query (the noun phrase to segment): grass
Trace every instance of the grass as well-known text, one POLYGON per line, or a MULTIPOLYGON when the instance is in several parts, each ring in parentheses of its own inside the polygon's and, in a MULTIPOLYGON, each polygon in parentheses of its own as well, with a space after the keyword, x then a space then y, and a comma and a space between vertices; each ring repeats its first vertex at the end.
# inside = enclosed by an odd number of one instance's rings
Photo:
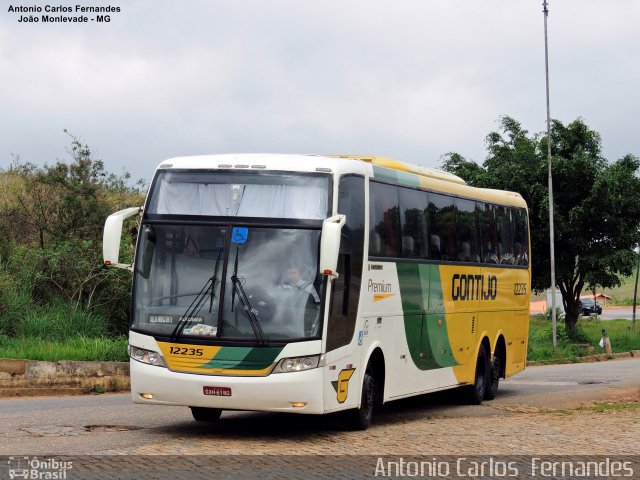
POLYGON ((6 284, 7 276, 0 276, 0 331, 0 358, 8 358, 51 361, 69 360, 92 361, 127 361, 127 337, 110 335, 105 318, 93 313, 76 308, 58 298, 49 305, 38 305, 33 303, 29 295, 19 290, 12 292, 6 284))
POLYGON ((104 337, 93 338, 81 336, 71 337, 63 340, 55 341, 35 337, 31 338, 11 338, 4 336, 0 336, 0 358, 11 358, 50 361, 54 362, 62 360, 107 361, 127 361, 127 337, 114 338, 104 337))
POLYGON ((585 410, 600 413, 604 413, 622 411, 636 410, 640 408, 640 401, 633 401, 631 402, 597 402, 593 405, 582 406, 577 409, 583 411, 585 410))
POLYGON ((621 278, 621 285, 618 287, 610 289, 603 289, 601 292, 611 297, 611 301, 607 303, 611 305, 629 306, 633 305, 633 297, 635 285, 635 269, 634 273, 628 277, 621 278))
POLYGON ((566 416, 567 415, 571 415, 577 412, 610 413, 633 411, 640 409, 640 401, 600 401, 587 405, 581 405, 576 408, 563 408, 559 409, 553 408, 544 408, 540 409, 540 413, 566 416))
POLYGON ((103 319, 90 313, 74 310, 60 303, 44 311, 31 311, 26 313, 17 324, 15 328, 16 336, 20 338, 41 338, 51 340, 62 340, 79 336, 89 338, 99 338, 108 336, 107 328, 103 319))
POLYGON ((557 325, 557 348, 553 349, 551 321, 547 315, 531 315, 528 351, 528 360, 535 361, 574 360, 578 357, 604 352, 598 344, 602 337, 602 329, 605 328, 610 339, 612 347, 614 353, 620 353, 632 350, 640 350, 640 325, 637 325, 635 330, 632 329, 632 322, 628 320, 615 320, 605 321, 587 318, 579 319, 577 327, 573 332, 566 330, 563 321, 559 321, 557 325))
POLYGON ((636 324, 636 329, 633 330, 631 320, 625 320, 621 319, 605 321, 592 319, 584 319, 578 323, 588 342, 592 345, 597 345, 602 337, 602 329, 605 328, 610 339, 614 353, 627 352, 631 350, 640 350, 640 325, 636 324))

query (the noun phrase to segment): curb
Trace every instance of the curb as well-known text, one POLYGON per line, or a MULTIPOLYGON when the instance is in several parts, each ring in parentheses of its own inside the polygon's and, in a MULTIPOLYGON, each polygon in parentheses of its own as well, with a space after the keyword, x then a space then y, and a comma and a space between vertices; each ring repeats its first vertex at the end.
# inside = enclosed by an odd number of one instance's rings
POLYGON ((582 357, 558 359, 549 360, 529 361, 526 362, 526 366, 537 366, 559 364, 582 363, 590 363, 601 362, 611 360, 630 358, 636 358, 640 357, 640 350, 631 350, 633 351, 616 353, 609 357, 605 354, 591 355, 582 357))
POLYGON ((125 362, 60 361, 55 362, 13 359, 0 359, 0 397, 14 396, 68 395, 76 395, 97 392, 128 390, 130 386, 129 373, 129 364, 125 362))

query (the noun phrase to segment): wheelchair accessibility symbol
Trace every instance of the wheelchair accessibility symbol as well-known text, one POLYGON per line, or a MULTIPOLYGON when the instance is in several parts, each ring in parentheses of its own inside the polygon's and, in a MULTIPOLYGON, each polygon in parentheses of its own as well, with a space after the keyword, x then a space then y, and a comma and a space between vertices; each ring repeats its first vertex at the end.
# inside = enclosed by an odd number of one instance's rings
POLYGON ((232 231, 231 239, 231 243, 236 244, 243 244, 247 242, 248 236, 248 227, 234 227, 232 231))

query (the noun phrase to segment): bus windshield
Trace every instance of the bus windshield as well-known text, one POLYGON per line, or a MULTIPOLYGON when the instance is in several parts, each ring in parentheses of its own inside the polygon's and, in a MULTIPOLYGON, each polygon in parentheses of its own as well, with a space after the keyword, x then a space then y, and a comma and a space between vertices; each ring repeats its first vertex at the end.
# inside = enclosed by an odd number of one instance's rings
POLYGON ((201 171, 160 171, 154 183, 149 202, 145 209, 146 214, 207 216, 224 217, 232 216, 245 217, 303 219, 322 220, 327 217, 328 205, 329 179, 327 175, 259 173, 252 172, 240 173, 201 171))
POLYGON ((143 333, 176 338, 190 337, 235 340, 260 344, 297 339, 316 338, 320 333, 321 277, 317 271, 320 230, 300 229, 152 224, 144 227, 141 235, 135 270, 135 304, 132 328, 143 333))

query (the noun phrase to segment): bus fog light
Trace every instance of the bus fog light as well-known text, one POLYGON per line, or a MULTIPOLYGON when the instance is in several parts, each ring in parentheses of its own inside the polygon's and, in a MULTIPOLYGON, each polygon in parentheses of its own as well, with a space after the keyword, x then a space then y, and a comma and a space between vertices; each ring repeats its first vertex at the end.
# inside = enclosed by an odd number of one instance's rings
POLYGON ((290 402, 290 405, 294 408, 301 408, 306 406, 308 404, 305 402, 290 402))
POLYGON ((318 367, 320 358, 320 355, 314 355, 314 356, 287 358, 282 359, 277 365, 273 373, 280 373, 301 371, 310 370, 318 367))
POLYGON ((140 396, 145 399, 153 399, 153 394, 149 393, 141 393, 140 396))
POLYGON ((142 363, 163 367, 167 367, 160 353, 132 346, 129 346, 129 353, 131 358, 142 363))

